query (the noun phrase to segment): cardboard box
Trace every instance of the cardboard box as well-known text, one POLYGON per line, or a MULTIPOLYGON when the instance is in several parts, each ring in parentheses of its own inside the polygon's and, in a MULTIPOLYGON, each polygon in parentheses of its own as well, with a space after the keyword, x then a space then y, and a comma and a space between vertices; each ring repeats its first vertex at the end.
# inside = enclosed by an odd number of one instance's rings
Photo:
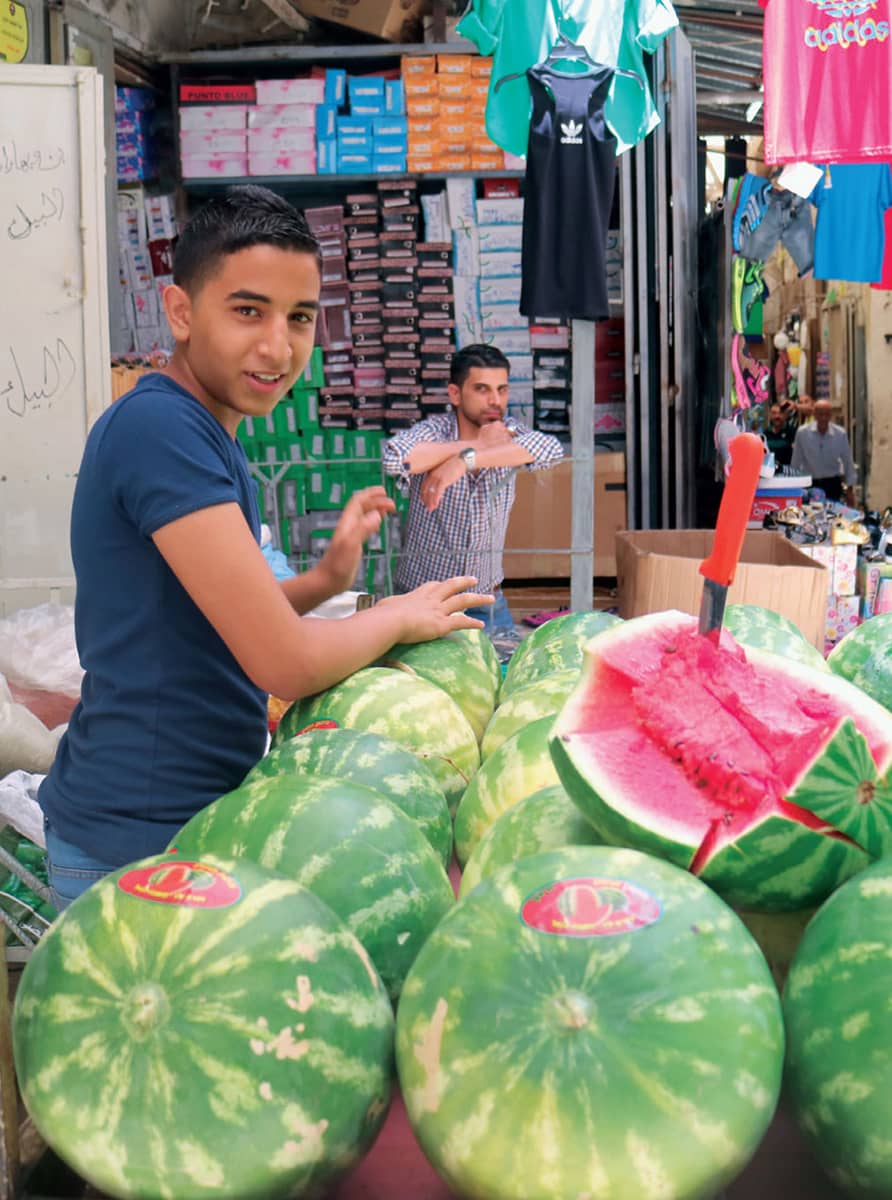
POLYGON ((402 35, 411 31, 412 24, 420 21, 424 0, 354 0, 349 4, 341 0, 298 0, 297 7, 305 15, 319 18, 393 42, 412 39, 402 35))
MULTIPOLYGON (((671 609, 699 615, 704 579, 699 572, 700 563, 710 555, 715 534, 712 530, 620 531, 616 536, 616 557, 620 615, 625 618, 671 609)), ((735 579, 729 591, 728 603, 752 603, 773 610, 793 621, 806 638, 823 652, 827 590, 826 569, 805 555, 781 534, 768 531, 751 531, 746 534, 735 579)))
MULTIPOLYGON (((506 578, 514 579, 547 578, 565 578, 570 576, 572 463, 563 462, 548 470, 517 472, 516 496, 506 537, 504 562, 506 578)), ((595 515, 594 574, 597 578, 615 576, 614 537, 627 523, 626 501, 625 458, 624 453, 600 453, 595 455, 594 511, 595 515)), ((512 389, 512 396, 520 396, 520 389, 512 389)))

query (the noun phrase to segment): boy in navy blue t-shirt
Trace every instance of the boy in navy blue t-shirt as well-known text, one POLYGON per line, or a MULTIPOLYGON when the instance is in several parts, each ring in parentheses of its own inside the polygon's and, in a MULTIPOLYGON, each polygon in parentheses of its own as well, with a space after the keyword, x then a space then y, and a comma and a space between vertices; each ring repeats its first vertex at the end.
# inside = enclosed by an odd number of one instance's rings
POLYGON ((395 643, 431 640, 454 629, 480 627, 463 609, 488 600, 465 590, 477 582, 467 577, 427 585, 338 622, 299 616, 352 585, 365 541, 393 506, 381 487, 365 489, 348 501, 324 558, 304 575, 277 582, 260 549, 256 492, 236 433, 243 416, 267 416, 305 370, 314 342, 321 287, 319 247, 298 210, 269 190, 246 186, 209 203, 186 226, 176 248, 173 283, 163 299, 176 347, 166 372, 148 375, 98 419, 88 437, 72 505, 71 544, 77 584, 75 621, 78 650, 85 673, 82 694, 38 798, 45 815, 50 879, 61 907, 110 870, 164 849, 178 829, 204 806, 238 785, 265 750, 267 693, 290 700, 322 690, 378 658, 395 643))

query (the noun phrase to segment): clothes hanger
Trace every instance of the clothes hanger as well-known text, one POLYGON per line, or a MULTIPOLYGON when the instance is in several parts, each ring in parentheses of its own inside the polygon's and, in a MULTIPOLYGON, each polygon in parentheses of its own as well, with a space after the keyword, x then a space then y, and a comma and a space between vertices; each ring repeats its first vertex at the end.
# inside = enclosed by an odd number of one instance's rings
MULTIPOLYGON (((564 32, 559 30, 558 36, 547 56, 539 65, 548 66, 561 60, 573 60, 583 62, 591 69, 595 69, 603 65, 596 62, 585 47, 568 39, 564 32)), ((616 67, 612 69, 613 74, 628 77, 634 80, 643 91, 645 83, 637 73, 616 67)), ((526 72, 517 72, 501 77, 495 84, 494 93, 498 92, 502 85, 512 80, 525 77, 526 72)))

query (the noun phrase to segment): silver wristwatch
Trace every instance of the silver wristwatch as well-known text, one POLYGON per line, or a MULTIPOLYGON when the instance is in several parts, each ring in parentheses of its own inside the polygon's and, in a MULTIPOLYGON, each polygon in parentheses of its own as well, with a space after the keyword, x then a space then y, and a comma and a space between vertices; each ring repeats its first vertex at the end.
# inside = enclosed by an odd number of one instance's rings
POLYGON ((475 471, 477 457, 475 449, 468 447, 459 452, 459 458, 464 462, 467 472, 475 471))

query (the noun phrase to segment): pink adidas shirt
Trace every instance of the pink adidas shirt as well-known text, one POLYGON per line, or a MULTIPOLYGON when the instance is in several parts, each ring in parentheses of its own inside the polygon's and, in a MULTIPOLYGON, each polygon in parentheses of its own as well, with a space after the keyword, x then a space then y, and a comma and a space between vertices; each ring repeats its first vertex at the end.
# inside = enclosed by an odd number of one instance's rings
POLYGON ((892 156, 892 0, 758 0, 765 10, 763 69, 765 92, 765 159, 770 163, 795 161, 830 162, 853 162, 892 156))

